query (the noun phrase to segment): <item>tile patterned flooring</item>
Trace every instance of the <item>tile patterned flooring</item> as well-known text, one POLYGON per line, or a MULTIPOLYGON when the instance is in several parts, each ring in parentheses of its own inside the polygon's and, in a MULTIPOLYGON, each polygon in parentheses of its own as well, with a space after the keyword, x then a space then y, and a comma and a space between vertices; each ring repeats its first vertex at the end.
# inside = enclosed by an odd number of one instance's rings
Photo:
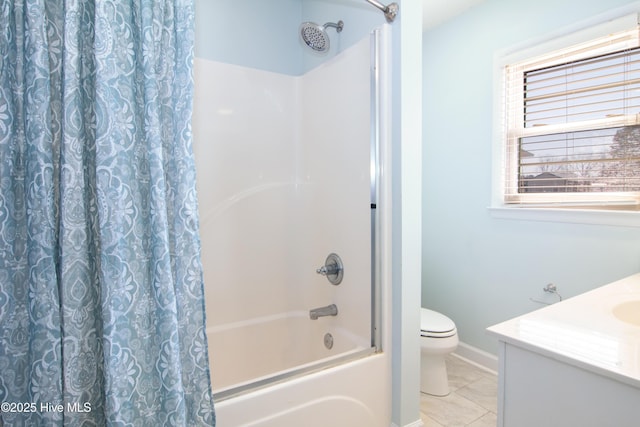
POLYGON ((497 422, 497 376, 453 355, 449 355, 446 360, 451 393, 444 397, 436 397, 421 393, 421 418, 425 427, 495 427, 497 422))

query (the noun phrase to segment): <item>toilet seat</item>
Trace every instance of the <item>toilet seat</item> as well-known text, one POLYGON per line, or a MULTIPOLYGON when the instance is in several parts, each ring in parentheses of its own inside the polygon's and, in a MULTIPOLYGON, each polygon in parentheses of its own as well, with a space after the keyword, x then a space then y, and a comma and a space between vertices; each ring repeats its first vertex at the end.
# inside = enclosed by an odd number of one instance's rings
POLYGON ((445 315, 429 309, 421 308, 421 336, 431 338, 445 338, 453 336, 457 334, 455 323, 445 315))

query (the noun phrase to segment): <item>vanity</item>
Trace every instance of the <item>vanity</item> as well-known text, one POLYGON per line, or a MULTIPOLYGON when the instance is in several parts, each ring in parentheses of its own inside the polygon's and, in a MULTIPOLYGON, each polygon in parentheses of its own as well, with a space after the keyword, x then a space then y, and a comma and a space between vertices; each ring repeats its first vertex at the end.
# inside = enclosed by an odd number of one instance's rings
POLYGON ((640 273, 614 282, 580 295, 490 327, 486 330, 499 340, 498 427, 640 427, 640 273))

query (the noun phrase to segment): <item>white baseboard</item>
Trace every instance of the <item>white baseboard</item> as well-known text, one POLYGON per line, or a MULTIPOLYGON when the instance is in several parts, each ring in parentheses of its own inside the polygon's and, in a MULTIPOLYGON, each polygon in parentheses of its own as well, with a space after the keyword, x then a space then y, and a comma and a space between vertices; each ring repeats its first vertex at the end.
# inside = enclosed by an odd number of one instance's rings
POLYGON ((497 356, 479 349, 463 342, 459 342, 458 346, 453 355, 465 360, 466 361, 492 373, 497 375, 498 367, 498 360, 497 356))
MULTIPOLYGON (((404 427, 423 427, 424 425, 424 424, 421 420, 417 420, 417 421, 405 425, 404 427)), ((390 427, 399 427, 394 423, 392 423, 390 427)))

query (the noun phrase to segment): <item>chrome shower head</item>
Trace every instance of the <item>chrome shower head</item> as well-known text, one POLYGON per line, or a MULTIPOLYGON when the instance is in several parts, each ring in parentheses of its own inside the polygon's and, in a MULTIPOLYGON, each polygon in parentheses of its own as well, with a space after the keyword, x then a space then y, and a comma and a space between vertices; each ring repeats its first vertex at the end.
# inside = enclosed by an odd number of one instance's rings
POLYGON ((320 53, 328 51, 330 47, 330 39, 326 31, 326 28, 331 27, 335 28, 338 33, 342 31, 344 25, 342 20, 337 23, 327 23, 321 26, 312 22, 306 22, 300 25, 300 35, 305 44, 313 50, 320 53))

